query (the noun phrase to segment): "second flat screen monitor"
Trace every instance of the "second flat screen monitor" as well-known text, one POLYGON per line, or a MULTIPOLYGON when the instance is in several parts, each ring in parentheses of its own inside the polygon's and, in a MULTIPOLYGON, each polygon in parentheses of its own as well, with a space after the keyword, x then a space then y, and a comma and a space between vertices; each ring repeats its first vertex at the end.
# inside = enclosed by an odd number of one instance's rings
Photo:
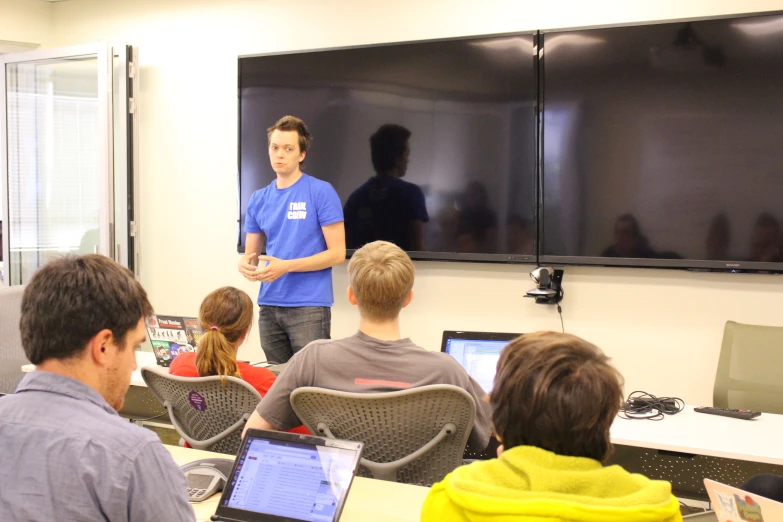
POLYGON ((783 70, 783 15, 752 17, 552 33, 544 35, 543 86, 544 100, 543 143, 543 196, 541 262, 732 269, 781 269, 781 220, 783 216, 783 135, 779 127, 783 117, 783 97, 780 93, 783 70))
POLYGON ((379 239, 394 242, 417 258, 526 262, 535 261, 536 75, 533 35, 508 36, 413 43, 240 58, 239 63, 240 141, 240 202, 242 223, 250 194, 275 180, 267 150, 267 128, 283 115, 294 115, 306 121, 314 138, 302 171, 333 184, 344 207, 348 249, 379 239))

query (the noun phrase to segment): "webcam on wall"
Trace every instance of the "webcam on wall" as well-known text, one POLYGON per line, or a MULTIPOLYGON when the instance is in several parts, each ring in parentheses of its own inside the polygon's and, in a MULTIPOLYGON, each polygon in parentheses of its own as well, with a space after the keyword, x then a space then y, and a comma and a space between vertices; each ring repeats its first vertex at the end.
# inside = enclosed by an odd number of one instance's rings
POLYGON ((536 283, 537 287, 526 292, 525 297, 534 298, 537 304, 549 304, 554 305, 559 303, 563 298, 564 293, 562 288, 563 270, 556 270, 551 267, 538 267, 530 273, 530 277, 536 283))

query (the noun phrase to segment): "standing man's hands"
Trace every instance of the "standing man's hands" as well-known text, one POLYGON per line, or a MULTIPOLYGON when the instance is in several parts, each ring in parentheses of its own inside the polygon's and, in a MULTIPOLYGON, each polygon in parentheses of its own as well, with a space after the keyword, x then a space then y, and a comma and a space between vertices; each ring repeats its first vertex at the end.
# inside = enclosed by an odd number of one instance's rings
POLYGON ((270 283, 278 279, 282 276, 291 271, 291 262, 287 260, 283 260, 272 256, 261 255, 257 257, 258 261, 266 261, 268 264, 263 268, 258 268, 256 274, 256 280, 261 281, 266 283, 270 283))
POLYGON ((239 271, 248 281, 256 281, 260 280, 259 277, 257 264, 259 255, 253 252, 248 252, 241 257, 237 267, 239 271))

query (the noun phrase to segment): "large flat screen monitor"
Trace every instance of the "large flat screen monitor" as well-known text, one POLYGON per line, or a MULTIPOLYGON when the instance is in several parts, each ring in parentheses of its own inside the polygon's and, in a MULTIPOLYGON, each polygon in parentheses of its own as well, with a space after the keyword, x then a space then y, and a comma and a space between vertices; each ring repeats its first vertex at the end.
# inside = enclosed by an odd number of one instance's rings
POLYGON ((543 35, 542 86, 544 106, 542 140, 542 197, 540 263, 676 267, 730 270, 783 270, 781 251, 781 219, 783 215, 783 111, 783 15, 772 15, 547 33, 543 35))
POLYGON ((377 239, 395 242, 417 259, 517 262, 534 262, 536 251, 536 142, 537 58, 532 33, 245 57, 239 58, 239 252, 244 251, 244 216, 251 193, 276 180, 268 157, 267 128, 285 114, 303 118, 314 138, 302 171, 333 184, 344 206, 348 251, 377 239))

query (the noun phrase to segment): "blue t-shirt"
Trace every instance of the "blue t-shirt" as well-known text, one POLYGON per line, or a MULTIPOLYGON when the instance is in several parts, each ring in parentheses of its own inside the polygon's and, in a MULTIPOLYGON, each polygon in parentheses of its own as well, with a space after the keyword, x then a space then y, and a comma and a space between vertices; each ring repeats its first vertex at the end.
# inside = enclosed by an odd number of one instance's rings
MULTIPOLYGON (((265 233, 267 255, 286 260, 309 257, 328 249, 321 228, 344 220, 340 199, 331 184, 303 173, 301 178, 290 187, 283 189, 276 188, 276 180, 266 187, 253 193, 249 202, 245 222, 245 233, 265 233)), ((258 305, 294 307, 313 306, 332 306, 334 301, 332 284, 331 267, 323 270, 308 272, 291 272, 270 283, 262 283, 258 299, 258 305)))

